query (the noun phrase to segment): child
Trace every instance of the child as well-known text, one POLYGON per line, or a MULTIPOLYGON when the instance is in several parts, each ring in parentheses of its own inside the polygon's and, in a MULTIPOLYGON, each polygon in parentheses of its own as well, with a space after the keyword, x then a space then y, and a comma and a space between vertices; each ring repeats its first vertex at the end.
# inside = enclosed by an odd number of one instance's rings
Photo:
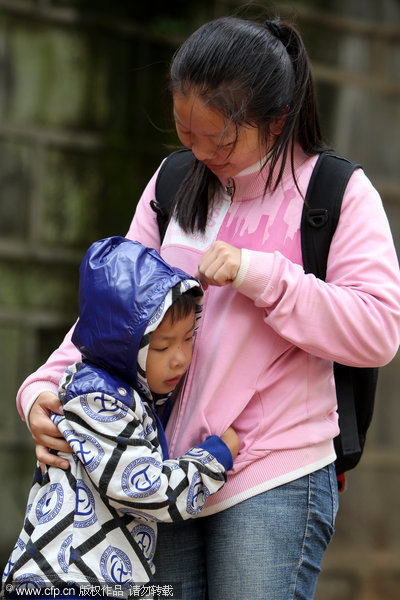
POLYGON ((59 393, 64 409, 63 416, 53 414, 53 420, 73 450, 73 454, 62 454, 71 464, 67 471, 49 466, 43 475, 38 467, 30 494, 24 526, 4 572, 3 585, 11 583, 23 590, 25 586, 43 587, 50 584, 59 588, 69 584, 116 584, 143 583, 152 579, 157 526, 156 521, 180 521, 199 514, 208 496, 219 490, 226 482, 226 471, 232 468, 232 454, 237 454, 238 438, 231 427, 222 437, 211 436, 177 460, 169 459, 163 428, 156 411, 156 405, 161 409, 164 423, 168 417, 171 393, 189 366, 196 322, 201 311, 202 291, 198 282, 178 269, 169 267, 155 251, 121 237, 113 237, 94 243, 89 249, 80 267, 80 317, 73 334, 74 342, 84 360, 68 368, 61 381, 59 393))

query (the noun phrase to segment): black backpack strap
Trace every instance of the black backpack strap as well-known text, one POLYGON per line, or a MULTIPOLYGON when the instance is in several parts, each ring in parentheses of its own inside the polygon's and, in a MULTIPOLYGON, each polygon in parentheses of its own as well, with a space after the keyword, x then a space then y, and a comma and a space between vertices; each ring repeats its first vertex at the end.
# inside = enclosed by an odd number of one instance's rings
POLYGON ((312 173, 306 194, 301 223, 301 244, 304 269, 306 273, 312 273, 321 279, 325 281, 328 256, 331 242, 336 229, 340 214, 343 195, 349 179, 354 171, 359 165, 330 151, 320 153, 312 173))
POLYGON ((355 467, 359 462, 365 442, 366 432, 372 419, 379 368, 359 368, 334 363, 334 373, 338 405, 340 435, 336 437, 334 441, 337 456, 336 465, 336 472, 340 474, 355 467))
POLYGON ((160 169, 157 177, 155 190, 156 198, 150 201, 151 208, 156 211, 161 243, 163 239, 169 222, 172 205, 178 190, 182 182, 186 176, 191 170, 195 159, 193 153, 189 150, 183 149, 174 152, 167 157, 163 163, 160 169))
MULTIPOLYGON (((354 394, 353 379, 353 373, 354 367, 345 366, 338 363, 333 363, 334 375, 338 407, 340 434, 334 441, 337 456, 341 461, 343 456, 357 456, 361 455, 361 447, 360 442, 356 406, 356 402, 354 394)), ((337 472, 343 470, 336 464, 337 472)))
MULTIPOLYGON (((301 240, 304 269, 306 273, 313 273, 319 278, 325 280, 330 245, 339 220, 343 195, 349 179, 354 171, 359 165, 329 151, 320 154, 312 174, 307 191, 301 221, 301 240)), ((361 423, 356 408, 359 402, 373 404, 377 378, 378 369, 360 369, 334 363, 334 372, 339 415, 340 435, 335 440, 335 446, 338 457, 336 468, 338 474, 353 467, 358 462, 364 440, 360 439, 359 431, 365 430, 370 423, 361 423)), ((372 405, 370 411, 361 411, 372 414, 372 405)))

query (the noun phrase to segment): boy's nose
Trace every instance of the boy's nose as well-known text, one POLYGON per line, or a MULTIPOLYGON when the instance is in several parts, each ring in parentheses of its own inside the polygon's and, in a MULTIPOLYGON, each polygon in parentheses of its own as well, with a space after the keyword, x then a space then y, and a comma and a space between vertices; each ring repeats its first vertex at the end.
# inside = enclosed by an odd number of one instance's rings
POLYGON ((177 348, 176 351, 173 356, 171 361, 174 367, 185 365, 186 361, 186 355, 182 348, 177 348))

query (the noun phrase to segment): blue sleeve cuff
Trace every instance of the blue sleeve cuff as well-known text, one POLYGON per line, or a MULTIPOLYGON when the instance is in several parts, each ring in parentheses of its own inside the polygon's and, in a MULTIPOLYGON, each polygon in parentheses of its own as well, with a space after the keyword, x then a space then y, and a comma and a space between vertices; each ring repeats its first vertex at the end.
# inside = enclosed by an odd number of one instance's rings
POLYGON ((219 436, 215 435, 211 435, 206 438, 199 446, 208 452, 216 458, 224 467, 227 472, 233 467, 233 458, 231 452, 228 447, 225 443, 219 436))

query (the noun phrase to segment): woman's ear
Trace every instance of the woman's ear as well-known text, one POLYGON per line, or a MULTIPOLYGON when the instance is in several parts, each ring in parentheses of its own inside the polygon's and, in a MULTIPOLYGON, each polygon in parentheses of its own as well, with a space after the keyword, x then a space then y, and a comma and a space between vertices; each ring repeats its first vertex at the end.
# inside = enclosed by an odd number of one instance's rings
POLYGON ((270 130, 272 135, 276 136, 280 135, 284 126, 286 118, 281 118, 281 119, 274 121, 271 125, 270 130))
POLYGON ((289 106, 287 106, 284 110, 282 116, 271 123, 270 130, 273 135, 279 135, 282 131, 286 121, 287 114, 289 111, 289 106))

